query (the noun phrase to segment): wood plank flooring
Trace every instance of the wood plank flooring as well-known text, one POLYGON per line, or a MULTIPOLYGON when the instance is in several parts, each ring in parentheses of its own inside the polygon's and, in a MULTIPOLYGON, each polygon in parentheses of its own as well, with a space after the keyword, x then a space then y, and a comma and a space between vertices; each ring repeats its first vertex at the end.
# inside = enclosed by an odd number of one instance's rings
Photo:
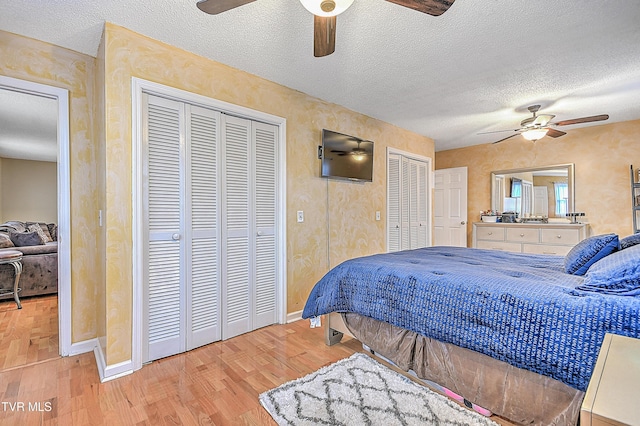
MULTIPOLYGON (((134 374, 100 384, 93 353, 57 359, 0 373, 0 424, 43 425, 276 425, 259 403, 257 395, 287 381, 298 378, 363 349, 358 341, 346 338, 340 343, 331 347, 324 346, 323 328, 310 329, 307 320, 284 325, 275 325, 148 364, 134 374)), ((511 425, 498 419, 502 425, 511 425)))
POLYGON ((40 362, 59 357, 58 312, 57 295, 41 296, 21 299, 22 309, 18 309, 12 298, 0 301, 0 371, 40 362))

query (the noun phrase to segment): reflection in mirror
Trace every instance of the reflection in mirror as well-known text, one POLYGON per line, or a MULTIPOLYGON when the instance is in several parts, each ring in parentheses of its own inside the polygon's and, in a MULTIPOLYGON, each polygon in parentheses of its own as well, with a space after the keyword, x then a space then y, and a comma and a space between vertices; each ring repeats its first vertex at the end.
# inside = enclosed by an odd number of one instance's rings
POLYGON ((566 213, 574 211, 574 164, 561 164, 558 165, 498 171, 491 172, 491 208, 500 212, 516 212, 519 218, 536 217, 545 217, 566 220, 566 213))

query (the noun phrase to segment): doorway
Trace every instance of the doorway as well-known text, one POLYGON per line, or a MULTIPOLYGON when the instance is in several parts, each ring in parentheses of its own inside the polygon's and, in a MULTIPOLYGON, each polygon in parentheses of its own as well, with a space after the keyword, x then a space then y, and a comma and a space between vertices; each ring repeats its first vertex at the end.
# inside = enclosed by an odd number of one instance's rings
MULTIPOLYGON (((57 265, 58 284, 57 295, 23 299, 23 309, 18 310, 14 303, 10 315, 21 315, 25 318, 15 320, 24 324, 31 308, 34 312, 48 311, 50 316, 48 320, 53 333, 57 334, 57 347, 49 348, 50 356, 69 355, 71 344, 70 219, 69 127, 69 95, 67 90, 0 75, 0 103, 10 102, 10 108, 4 108, 0 105, 0 114, 16 111, 18 106, 17 102, 24 103, 23 114, 33 114, 29 120, 21 120, 29 124, 24 128, 25 132, 37 129, 46 115, 50 115, 52 134, 49 144, 40 142, 47 138, 42 134, 34 133, 28 138, 22 139, 20 143, 10 143, 4 138, 0 139, 0 156, 13 157, 6 162, 12 167, 16 167, 16 161, 34 161, 29 165, 38 167, 49 162, 49 168, 53 167, 56 195, 55 200, 51 202, 56 206, 44 222, 50 221, 55 224, 57 245, 57 263, 55 257, 52 262, 57 265), (39 152, 40 157, 23 160, 19 152, 21 147, 30 152, 39 152), (45 113, 42 105, 47 105, 51 109, 50 113, 45 113)), ((22 354, 20 358, 10 362, 8 367, 20 367, 29 363, 42 361, 38 356, 22 354)), ((39 221, 34 218, 13 218, 9 220, 39 221)), ((48 356, 45 352, 39 356, 48 356)), ((8 120, 17 121, 14 117, 8 120)), ((7 304, 3 299, 2 304, 7 304)))

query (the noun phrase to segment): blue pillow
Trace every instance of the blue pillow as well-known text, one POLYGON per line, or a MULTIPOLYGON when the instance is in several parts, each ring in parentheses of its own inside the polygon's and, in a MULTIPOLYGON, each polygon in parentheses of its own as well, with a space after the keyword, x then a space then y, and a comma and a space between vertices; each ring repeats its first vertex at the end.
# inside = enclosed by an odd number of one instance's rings
POLYGON ((565 272, 574 275, 584 275, 592 264, 619 249, 619 240, 617 235, 612 233, 590 237, 580 242, 569 251, 564 260, 564 264, 565 272))
POLYGON ((631 247, 635 245, 640 244, 640 233, 637 233, 630 235, 621 239, 620 242, 620 250, 625 249, 631 247))
POLYGON ((591 266, 585 276, 584 282, 577 289, 587 291, 625 296, 633 296, 640 295, 640 245, 637 245, 617 252, 598 261, 591 266))

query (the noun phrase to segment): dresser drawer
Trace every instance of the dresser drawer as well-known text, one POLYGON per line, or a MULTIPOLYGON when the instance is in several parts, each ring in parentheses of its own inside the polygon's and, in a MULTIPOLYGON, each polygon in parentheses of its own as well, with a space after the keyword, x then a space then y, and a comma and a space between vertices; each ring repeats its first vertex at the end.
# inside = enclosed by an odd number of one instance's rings
POLYGON ((571 250, 570 246, 555 245, 533 244, 523 244, 523 252, 531 254, 547 254, 565 256, 571 250))
POLYGON ((508 242, 537 243, 539 242, 539 230, 536 228, 508 228, 506 235, 506 239, 508 242))
POLYGON ((476 230, 476 238, 479 240, 500 241, 504 241, 505 237, 505 229, 498 227, 478 227, 476 230))
POLYGON ((580 241, 580 231, 577 229, 541 229, 541 242, 547 244, 559 244, 573 246, 580 241))
POLYGON ((476 248, 484 249, 499 250, 513 252, 522 252, 522 245, 518 243, 510 243, 502 241, 485 241, 479 240, 476 244, 476 248))

